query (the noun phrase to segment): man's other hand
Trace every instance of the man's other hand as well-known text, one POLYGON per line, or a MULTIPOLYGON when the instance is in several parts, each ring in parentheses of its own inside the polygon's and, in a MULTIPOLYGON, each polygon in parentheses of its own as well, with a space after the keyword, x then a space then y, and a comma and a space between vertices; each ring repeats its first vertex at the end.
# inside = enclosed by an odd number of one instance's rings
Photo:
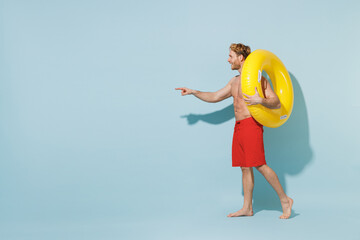
POLYGON ((262 104, 263 98, 261 98, 258 92, 256 86, 255 88, 255 94, 253 95, 248 95, 244 93, 243 92, 244 97, 245 95, 244 100, 248 106, 253 105, 262 104))

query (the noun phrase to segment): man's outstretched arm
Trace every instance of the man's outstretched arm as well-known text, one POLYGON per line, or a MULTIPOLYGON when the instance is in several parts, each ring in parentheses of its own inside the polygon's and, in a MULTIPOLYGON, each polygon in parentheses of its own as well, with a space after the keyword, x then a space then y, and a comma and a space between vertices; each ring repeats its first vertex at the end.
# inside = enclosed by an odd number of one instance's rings
POLYGON ((204 92, 187 88, 185 87, 179 88, 175 88, 175 90, 181 90, 181 92, 182 96, 189 95, 193 95, 202 100, 206 102, 214 103, 217 102, 221 101, 231 96, 231 84, 232 80, 230 80, 228 84, 223 88, 215 92, 204 92))

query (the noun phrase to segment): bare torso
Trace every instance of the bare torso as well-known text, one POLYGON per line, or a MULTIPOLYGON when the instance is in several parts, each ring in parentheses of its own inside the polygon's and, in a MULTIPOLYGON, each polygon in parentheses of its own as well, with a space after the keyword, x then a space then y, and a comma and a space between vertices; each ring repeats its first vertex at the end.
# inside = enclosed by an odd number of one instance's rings
POLYGON ((240 75, 234 78, 231 84, 231 95, 233 96, 234 110, 236 122, 237 121, 247 118, 252 116, 251 115, 248 109, 244 100, 242 91, 241 86, 241 79, 240 75))

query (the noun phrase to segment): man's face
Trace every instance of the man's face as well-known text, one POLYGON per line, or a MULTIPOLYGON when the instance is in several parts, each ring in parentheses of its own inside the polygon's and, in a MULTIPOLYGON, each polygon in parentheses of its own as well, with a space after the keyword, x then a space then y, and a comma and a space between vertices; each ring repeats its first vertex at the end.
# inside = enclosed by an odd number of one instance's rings
POLYGON ((239 70, 241 67, 241 65, 243 57, 242 55, 238 56, 234 51, 230 50, 228 61, 231 65, 231 69, 234 70, 239 70))

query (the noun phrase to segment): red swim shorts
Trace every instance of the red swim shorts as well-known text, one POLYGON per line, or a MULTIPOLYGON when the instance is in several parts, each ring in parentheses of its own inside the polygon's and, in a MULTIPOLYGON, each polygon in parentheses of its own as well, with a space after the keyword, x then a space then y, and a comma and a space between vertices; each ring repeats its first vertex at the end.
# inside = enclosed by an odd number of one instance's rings
POLYGON ((236 121, 234 131, 232 147, 232 167, 253 167, 260 166, 266 164, 264 151, 263 136, 263 126, 252 117, 251 117, 238 121, 236 121))

